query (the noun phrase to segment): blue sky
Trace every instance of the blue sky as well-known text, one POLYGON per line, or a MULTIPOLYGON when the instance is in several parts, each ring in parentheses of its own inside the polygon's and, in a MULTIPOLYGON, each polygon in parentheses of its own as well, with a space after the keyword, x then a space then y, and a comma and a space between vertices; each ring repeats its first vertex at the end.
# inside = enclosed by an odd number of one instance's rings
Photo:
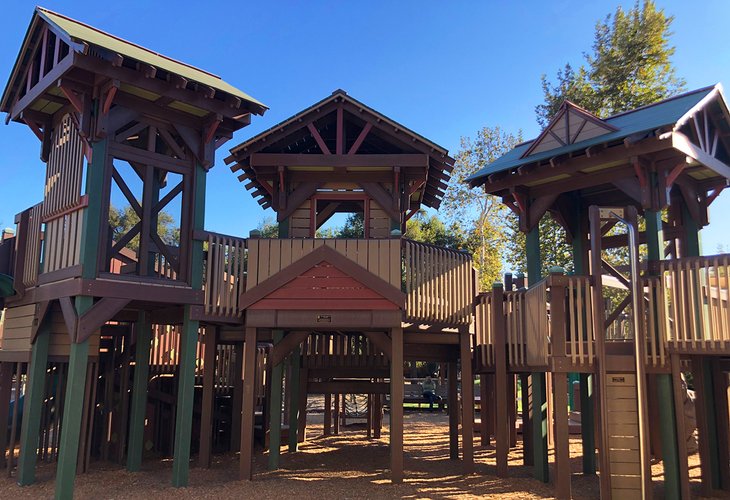
MULTIPOLYGON (((174 2, 129 0, 117 2, 47 0, 44 6, 162 53, 215 73, 271 107, 264 117, 254 117, 252 125, 238 132, 217 154, 218 161, 208 178, 206 229, 245 236, 265 215, 222 161, 228 149, 342 87, 353 96, 454 152, 462 136, 471 136, 484 125, 496 125, 531 137, 538 134, 533 107, 541 102, 540 74, 552 75, 567 62, 581 64, 583 52, 590 49, 595 23, 620 4, 629 8, 633 1, 535 1, 447 2, 425 1, 262 1, 174 2)), ((730 2, 717 0, 700 2, 658 1, 659 6, 675 17, 673 42, 677 47, 674 63, 690 89, 720 82, 730 85, 730 56, 726 36, 730 2)), ((0 128, 0 227, 13 226, 13 215, 42 199, 43 172, 37 139, 28 128, 14 123, 0 128)), ((3 5, 4 30, 0 30, 0 81, 6 82, 36 2, 16 0, 3 5)), ((724 192, 711 207, 711 227, 702 231, 704 253, 715 253, 730 228, 730 219, 721 217, 730 210, 730 194, 724 192)))

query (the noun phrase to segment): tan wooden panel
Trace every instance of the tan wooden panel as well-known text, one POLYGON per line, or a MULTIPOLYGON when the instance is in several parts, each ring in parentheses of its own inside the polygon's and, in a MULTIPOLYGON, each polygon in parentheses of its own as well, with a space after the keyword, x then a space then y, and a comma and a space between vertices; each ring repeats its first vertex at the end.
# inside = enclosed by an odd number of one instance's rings
POLYGON ((383 280, 390 283, 390 253, 389 248, 391 240, 381 240, 379 243, 378 256, 379 264, 378 271, 377 275, 383 280))
POLYGON ((256 239, 251 239, 248 243, 249 250, 248 251, 247 274, 247 290, 250 290, 258 284, 258 270, 259 248, 259 244, 260 240, 256 239))
POLYGON ((640 476, 641 472, 640 464, 634 463, 612 462, 610 466, 612 476, 613 475, 621 476, 624 475, 633 475, 640 476))
POLYGON ((609 401, 609 407, 611 404, 611 399, 636 399, 636 389, 632 387, 608 386, 606 391, 607 397, 609 401))
POLYGON ((6 320, 10 318, 26 316, 33 316, 35 313, 35 304, 30 304, 17 307, 8 307, 5 311, 5 318, 6 320))
POLYGON ((610 436, 610 448, 613 449, 639 450, 640 443, 638 435, 633 436, 628 436, 624 437, 618 436, 610 436))
POLYGON ((641 475, 619 475, 613 474, 612 470, 611 479, 611 484, 612 488, 631 489, 637 489, 641 488, 641 475))
POLYGON ((260 283, 266 280, 271 275, 269 271, 270 253, 270 248, 271 244, 270 240, 266 239, 261 239, 259 242, 258 275, 258 282, 260 283))
POLYGON ((294 238, 308 238, 310 234, 310 229, 308 226, 305 228, 291 228, 291 237, 294 238))
POLYGON ((269 263, 269 277, 272 276, 281 270, 281 247, 288 244, 288 240, 273 239, 268 243, 270 244, 268 257, 269 263))
POLYGON ((30 316, 12 317, 5 319, 4 327, 6 330, 23 329, 32 327, 34 319, 34 316, 30 316))
POLYGON ((30 337, 26 338, 4 338, 2 342, 2 351, 12 351, 14 352, 19 351, 25 352, 30 351, 32 347, 30 341, 30 337))
POLYGON ((635 399, 613 399, 608 402, 608 411, 634 411, 634 412, 638 411, 637 407, 637 403, 635 399))
POLYGON ((377 275, 379 266, 378 257, 378 251, 379 245, 377 240, 369 240, 367 242, 368 254, 367 269, 372 273, 377 275))
POLYGON ((634 411, 609 411, 608 415, 608 419, 610 424, 638 424, 638 413, 635 409, 634 411))
POLYGON ((386 239, 390 236, 390 232, 389 228, 372 228, 371 226, 370 233, 370 238, 386 239))
POLYGON ((609 453, 611 463, 640 463, 640 455, 639 450, 631 450, 615 449, 611 449, 609 453))
POLYGON ((390 284, 399 289, 401 288, 402 267, 401 264, 401 242, 398 238, 390 241, 389 251, 390 255, 389 257, 390 269, 390 284))
POLYGON ((608 425, 609 436, 614 436, 631 437, 640 435, 639 434, 638 424, 629 424, 615 423, 611 422, 611 418, 609 414, 609 427, 608 425))
POLYGON ((622 500, 642 500, 642 493, 640 489, 632 489, 612 488, 612 497, 622 500))
POLYGON ((359 239, 357 242, 357 262, 361 267, 368 268, 368 255, 369 243, 367 240, 359 239))
POLYGON ((3 339, 30 339, 32 335, 32 327, 23 327, 21 328, 5 328, 3 332, 3 339))

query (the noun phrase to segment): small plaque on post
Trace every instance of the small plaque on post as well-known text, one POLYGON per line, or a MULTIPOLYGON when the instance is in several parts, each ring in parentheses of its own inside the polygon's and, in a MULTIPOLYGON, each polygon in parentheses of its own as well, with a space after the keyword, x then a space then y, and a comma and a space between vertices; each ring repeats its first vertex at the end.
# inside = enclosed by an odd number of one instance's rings
POLYGON ((318 313, 316 321, 319 323, 331 323, 331 315, 319 314, 318 313))

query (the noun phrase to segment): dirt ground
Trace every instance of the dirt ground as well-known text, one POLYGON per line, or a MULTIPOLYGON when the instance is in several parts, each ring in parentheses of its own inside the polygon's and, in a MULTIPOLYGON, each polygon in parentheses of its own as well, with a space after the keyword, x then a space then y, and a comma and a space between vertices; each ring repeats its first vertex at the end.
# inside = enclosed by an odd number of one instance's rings
MULTIPOLYGON (((267 455, 258 450, 255 459, 256 474, 253 482, 237 481, 238 461, 236 454, 216 455, 211 470, 202 469, 191 463, 190 487, 178 489, 170 487, 172 460, 148 459, 143 463, 143 472, 129 473, 117 464, 92 462, 91 471, 76 478, 76 498, 139 498, 158 499, 254 497, 258 500, 284 498, 293 494, 305 498, 462 498, 489 497, 507 499, 552 498, 552 485, 539 482, 531 477, 529 468, 522 466, 522 453, 520 445, 509 455, 510 477, 502 480, 496 477, 495 454, 493 447, 480 447, 478 435, 475 442, 476 473, 466 476, 462 475, 460 462, 448 459, 448 418, 444 413, 408 412, 405 419, 405 483, 398 485, 390 484, 388 473, 389 458, 387 420, 382 438, 378 440, 367 440, 363 426, 347 426, 338 436, 322 437, 321 415, 311 415, 305 444, 301 444, 301 452, 292 454, 282 448, 281 469, 275 472, 266 471, 267 455)), ((0 478, 0 498, 52 498, 54 491, 54 465, 40 464, 37 472, 38 484, 22 488, 16 486, 14 478, 0 478)), ((571 442, 573 474, 572 485, 574 497, 580 499, 598 499, 598 478, 581 475, 580 441, 574 438, 571 442)), ((699 461, 696 454, 689 458, 693 492, 699 492, 699 461)), ((653 465, 656 498, 663 498, 662 464, 653 465)))

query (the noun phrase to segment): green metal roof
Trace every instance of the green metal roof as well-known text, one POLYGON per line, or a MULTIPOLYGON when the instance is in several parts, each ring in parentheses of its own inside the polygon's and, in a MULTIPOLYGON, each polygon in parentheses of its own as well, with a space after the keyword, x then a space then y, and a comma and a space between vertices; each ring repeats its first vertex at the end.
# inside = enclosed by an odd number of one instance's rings
POLYGON ((66 33, 74 40, 97 46, 124 56, 155 67, 217 90, 234 96, 259 106, 264 109, 268 109, 264 104, 226 82, 216 75, 175 60, 153 51, 132 43, 70 18, 37 6, 37 13, 45 20, 66 33))
POLYGON ((651 132, 664 126, 673 125, 705 97, 713 91, 718 85, 714 85, 692 91, 660 101, 656 103, 618 114, 603 120, 618 130, 604 134, 590 139, 534 154, 522 158, 523 154, 529 149, 535 139, 519 144, 515 148, 469 177, 465 181, 474 186, 482 184, 487 176, 499 172, 510 170, 524 165, 536 163, 561 155, 583 150, 591 146, 625 139, 630 136, 651 132))

